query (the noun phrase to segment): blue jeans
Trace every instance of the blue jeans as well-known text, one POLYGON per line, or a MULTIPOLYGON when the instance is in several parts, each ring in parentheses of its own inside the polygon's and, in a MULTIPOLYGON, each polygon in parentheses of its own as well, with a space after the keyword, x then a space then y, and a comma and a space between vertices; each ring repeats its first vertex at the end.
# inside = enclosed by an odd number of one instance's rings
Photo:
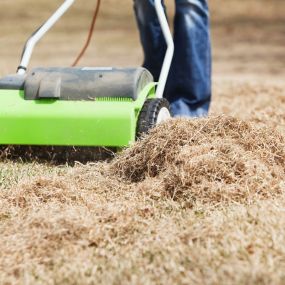
MULTIPOLYGON (((164 95, 170 102, 172 110, 174 116, 199 117, 207 115, 209 110, 211 98, 211 46, 209 26, 209 14, 207 0, 175 0, 176 7, 176 11, 174 23, 174 38, 175 50, 173 60, 164 95)), ((143 66, 149 70, 157 81, 159 77, 166 49, 166 44, 159 23, 154 6, 154 0, 134 0, 134 7, 145 57, 143 66)))

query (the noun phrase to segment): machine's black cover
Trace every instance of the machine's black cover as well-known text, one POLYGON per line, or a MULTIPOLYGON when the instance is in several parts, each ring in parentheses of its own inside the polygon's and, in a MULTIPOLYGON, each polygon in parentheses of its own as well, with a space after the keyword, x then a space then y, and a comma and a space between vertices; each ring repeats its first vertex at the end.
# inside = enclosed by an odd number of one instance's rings
POLYGON ((52 98, 60 100, 94 100, 101 97, 114 97, 129 98, 136 100, 139 93, 147 84, 153 81, 152 75, 145 68, 127 68, 123 69, 115 68, 94 68, 90 67, 80 68, 37 68, 29 72, 25 80, 24 88, 25 98, 27 100, 33 100, 45 98, 52 98))
POLYGON ((25 75, 21 75, 15 74, 13 75, 9 75, 4 77, 0 79, 0 90, 23 90, 26 76, 25 75))

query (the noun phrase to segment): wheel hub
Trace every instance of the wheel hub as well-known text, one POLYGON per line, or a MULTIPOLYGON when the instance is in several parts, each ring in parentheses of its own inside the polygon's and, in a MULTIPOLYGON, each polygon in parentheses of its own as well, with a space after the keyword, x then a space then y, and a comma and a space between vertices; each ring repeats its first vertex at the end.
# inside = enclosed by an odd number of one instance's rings
POLYGON ((162 108, 161 108, 158 114, 156 124, 159 124, 171 118, 171 115, 169 110, 167 109, 169 108, 164 107, 162 108))

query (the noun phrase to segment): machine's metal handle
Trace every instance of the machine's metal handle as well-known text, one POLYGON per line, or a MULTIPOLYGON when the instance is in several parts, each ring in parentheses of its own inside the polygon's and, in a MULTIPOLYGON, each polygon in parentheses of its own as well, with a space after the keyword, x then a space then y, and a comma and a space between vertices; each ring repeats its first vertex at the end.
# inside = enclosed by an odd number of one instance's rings
MULTIPOLYGON (((37 30, 36 30, 28 40, 25 45, 22 56, 20 65, 18 69, 17 73, 21 75, 25 74, 34 48, 38 42, 46 33, 62 16, 67 10, 71 7, 75 0, 66 0, 49 19, 37 30)), ((161 72, 157 88, 156 95, 157 98, 162 98, 172 61, 174 53, 174 46, 173 39, 171 33, 161 1, 162 0, 155 0, 155 7, 162 30, 167 44, 167 50, 161 72)))
POLYGON ((156 91, 156 97, 158 98, 162 98, 169 73, 174 53, 174 44, 173 39, 167 19, 162 5, 162 1, 160 0, 155 0, 155 7, 158 17, 167 45, 167 49, 160 76, 159 79, 158 85, 156 91))
POLYGON ((76 0, 65 0, 65 1, 48 20, 37 30, 36 30, 28 40, 25 45, 22 56, 20 65, 18 68, 17 73, 21 75, 25 74, 34 48, 35 46, 38 42, 62 16, 71 6, 74 2, 76 0))

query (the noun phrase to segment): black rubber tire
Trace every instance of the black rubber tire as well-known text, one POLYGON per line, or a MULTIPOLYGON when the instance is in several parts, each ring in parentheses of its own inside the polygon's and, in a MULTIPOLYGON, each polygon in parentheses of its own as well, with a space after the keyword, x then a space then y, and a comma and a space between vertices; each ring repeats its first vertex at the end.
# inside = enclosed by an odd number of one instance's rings
POLYGON ((156 126, 157 121, 159 112, 163 108, 167 108, 171 114, 169 102, 164 98, 156 98, 154 99, 147 99, 144 104, 141 111, 138 119, 137 128, 137 138, 141 137, 144 134, 149 132, 149 130, 156 126))

